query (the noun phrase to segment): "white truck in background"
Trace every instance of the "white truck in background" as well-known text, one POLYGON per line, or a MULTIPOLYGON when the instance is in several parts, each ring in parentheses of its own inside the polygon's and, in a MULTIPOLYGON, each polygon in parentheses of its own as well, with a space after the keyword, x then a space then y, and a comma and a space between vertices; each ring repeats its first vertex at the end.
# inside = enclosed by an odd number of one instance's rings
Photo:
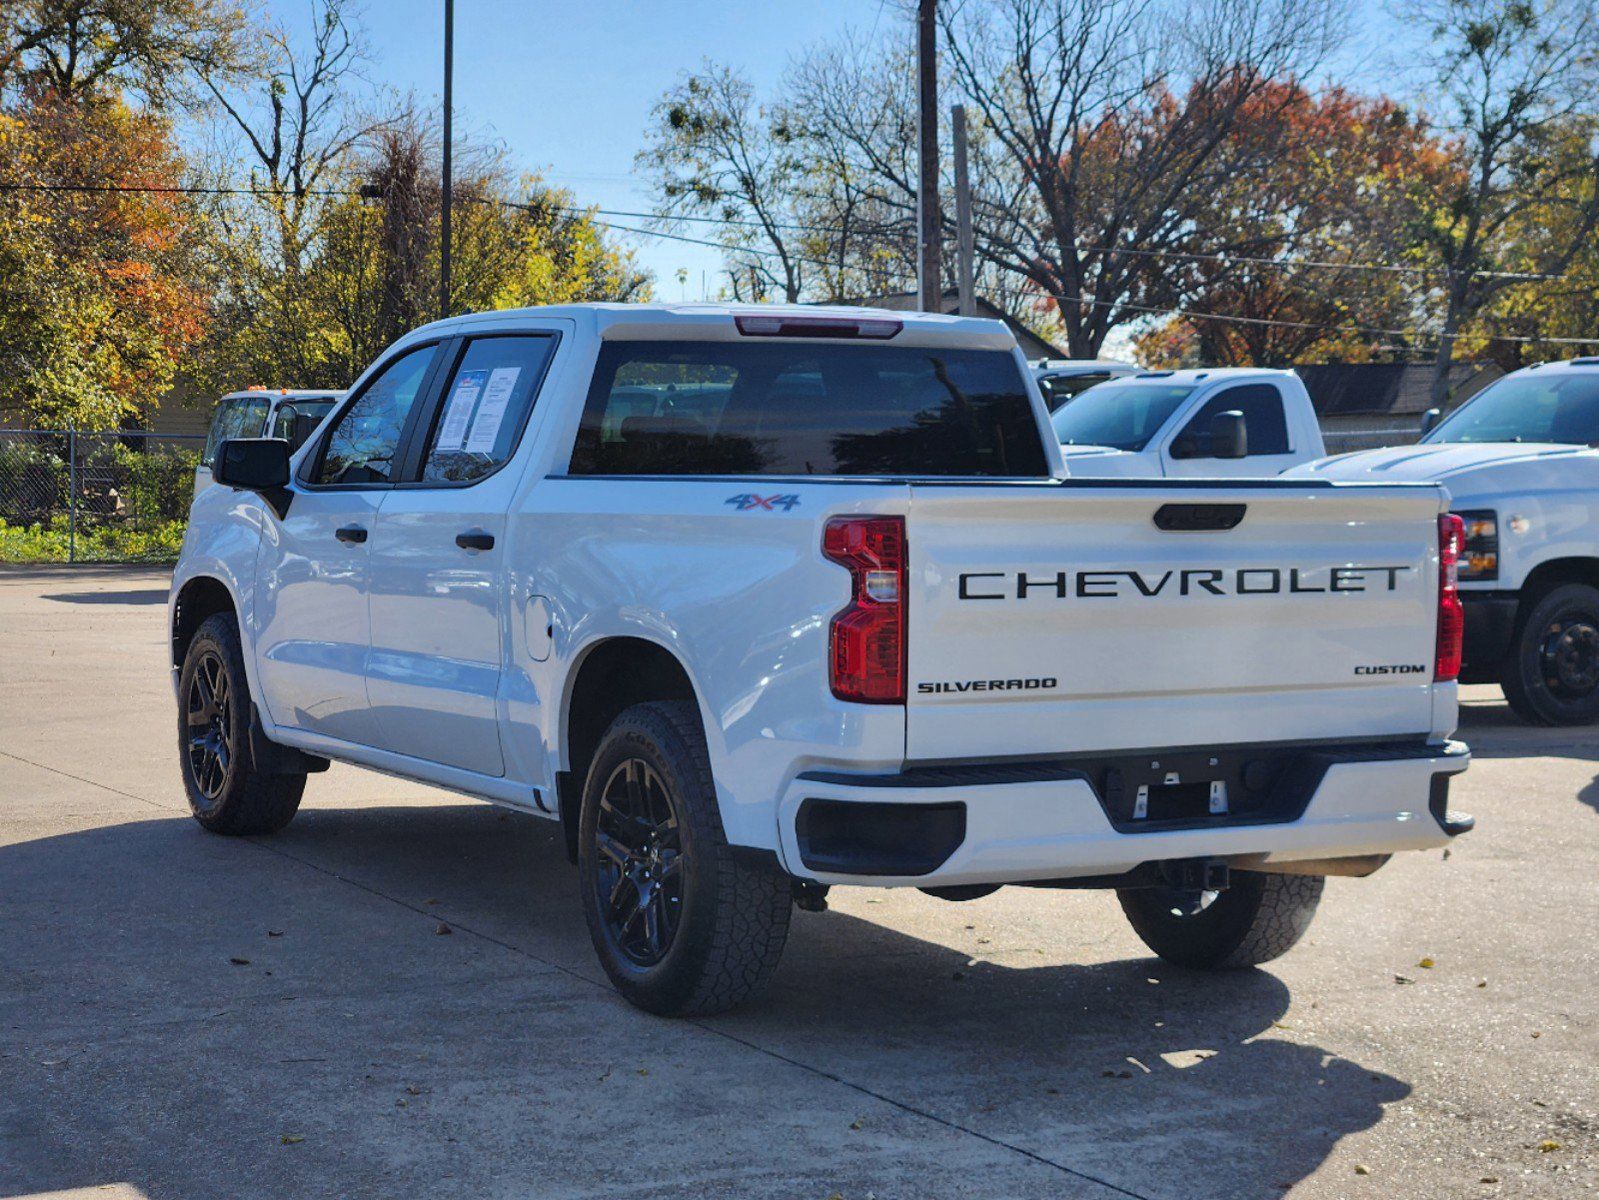
POLYGON ((1159 955, 1198 968, 1244 967, 1281 955, 1306 931, 1327 875, 1369 875, 1394 852, 1444 845, 1472 822, 1448 807, 1449 782, 1470 760, 1454 731, 1460 618, 1453 573, 1460 532, 1437 485, 1344 486, 1315 480, 1070 480, 1022 355, 1003 323, 958 317, 803 307, 577 305, 461 316, 416 330, 383 353, 303 448, 259 437, 220 444, 214 485, 195 499, 168 609, 181 775, 195 819, 219 834, 269 834, 294 817, 309 773, 338 758, 560 821, 599 961, 628 1000, 662 1014, 710 1013, 740 1002, 773 974, 795 904, 820 909, 829 886, 918 887, 947 900, 968 900, 1006 885, 1114 889, 1135 930, 1159 955))
POLYGON ((225 394, 218 402, 214 410, 200 461, 196 466, 194 488, 196 494, 212 484, 212 467, 218 446, 229 438, 269 437, 287 440, 293 448, 298 448, 344 393, 338 390, 249 388, 225 394))
POLYGON ((1255 478, 1273 476, 1326 454, 1316 415, 1302 381, 1291 371, 1253 367, 1140 372, 1093 385, 1053 412, 1051 422, 1064 455, 1067 474, 1074 478, 1255 478))
POLYGON ((1599 449, 1599 357, 1529 367, 1498 379, 1426 433, 1418 444, 1341 454, 1296 470, 1293 477, 1360 482, 1426 481, 1447 487, 1452 511, 1462 517, 1466 539, 1458 573, 1466 623, 1462 681, 1500 684, 1511 707, 1525 720, 1544 725, 1573 725, 1599 722, 1599 449))
POLYGON ((1138 374, 1141 369, 1136 365, 1115 360, 1061 359, 1043 359, 1033 363, 1033 374, 1048 409, 1052 413, 1086 389, 1109 380, 1138 374))

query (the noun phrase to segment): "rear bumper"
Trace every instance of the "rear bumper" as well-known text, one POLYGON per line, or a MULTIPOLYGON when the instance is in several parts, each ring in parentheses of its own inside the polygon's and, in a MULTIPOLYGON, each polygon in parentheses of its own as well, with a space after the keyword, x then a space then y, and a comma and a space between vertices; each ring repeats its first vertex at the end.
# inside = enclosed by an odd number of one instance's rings
POLYGON ((1448 812, 1448 780, 1469 766, 1469 749, 1459 742, 1272 748, 1296 773, 1284 803, 1269 810, 1172 820, 1129 819, 1134 801, 1116 794, 1121 775, 1103 763, 982 764, 909 770, 893 776, 811 771, 797 778, 780 801, 780 852, 789 873, 821 883, 918 886, 1026 882, 1119 875, 1147 863, 1196 858, 1236 859, 1242 865, 1375 855, 1441 846, 1470 827, 1470 818, 1448 812))

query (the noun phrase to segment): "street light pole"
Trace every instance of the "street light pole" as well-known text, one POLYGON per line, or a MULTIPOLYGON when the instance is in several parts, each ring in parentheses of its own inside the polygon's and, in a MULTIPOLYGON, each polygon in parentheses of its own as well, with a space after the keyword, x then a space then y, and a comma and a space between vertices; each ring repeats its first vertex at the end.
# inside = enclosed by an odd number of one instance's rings
POLYGON ((937 0, 919 0, 917 22, 917 54, 919 122, 918 273, 919 305, 922 311, 940 313, 942 306, 941 253, 941 235, 938 192, 939 172, 937 75, 937 0))
POLYGON ((440 319, 451 316, 452 193, 452 144, 453 30, 454 0, 444 0, 443 122, 440 257, 440 319))

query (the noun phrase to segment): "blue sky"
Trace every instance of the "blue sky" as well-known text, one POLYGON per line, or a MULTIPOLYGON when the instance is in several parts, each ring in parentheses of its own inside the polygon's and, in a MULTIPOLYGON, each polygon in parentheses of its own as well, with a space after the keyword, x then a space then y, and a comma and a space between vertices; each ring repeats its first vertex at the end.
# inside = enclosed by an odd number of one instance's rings
MULTIPOLYGON (((680 74, 708 57, 738 67, 764 92, 775 85, 793 55, 849 26, 883 32, 904 20, 891 0, 824 0, 780 4, 746 0, 583 0, 554 3, 549 0, 456 0, 455 103, 457 130, 505 142, 519 167, 543 170, 552 181, 573 188, 580 201, 620 210, 646 210, 650 196, 632 170, 652 105, 680 74)), ((368 73, 375 83, 414 93, 420 101, 438 103, 442 79, 442 0, 373 0, 363 16, 373 57, 368 73)), ((658 240, 628 239, 657 280, 657 293, 662 299, 700 298, 703 277, 714 296, 721 257, 717 250, 658 240), (679 267, 691 272, 686 289, 674 277, 679 267)), ((309 27, 311 0, 272 0, 270 10, 297 30, 309 27)))
MULTIPOLYGON (((632 169, 652 106, 668 87, 707 58, 733 65, 769 95, 794 57, 849 27, 884 37, 912 35, 898 0, 811 0, 795 4, 737 0, 456 0, 455 103, 458 132, 505 143, 519 169, 536 169, 575 192, 580 202, 618 210, 647 210, 650 193, 632 169)), ((420 103, 440 103, 443 0, 368 0, 363 20, 372 53, 368 73, 373 84, 415 94, 420 103)), ((717 293, 721 255, 717 250, 658 239, 628 238, 643 265, 656 275, 657 296, 670 300, 717 293), (686 286, 675 278, 680 267, 690 273, 686 286)), ((1353 0, 1352 39, 1333 68, 1340 74, 1366 76, 1374 88, 1397 86, 1391 54, 1398 28, 1383 16, 1386 0, 1353 0)), ((312 0, 267 0, 271 12, 295 29, 309 32, 312 0)))

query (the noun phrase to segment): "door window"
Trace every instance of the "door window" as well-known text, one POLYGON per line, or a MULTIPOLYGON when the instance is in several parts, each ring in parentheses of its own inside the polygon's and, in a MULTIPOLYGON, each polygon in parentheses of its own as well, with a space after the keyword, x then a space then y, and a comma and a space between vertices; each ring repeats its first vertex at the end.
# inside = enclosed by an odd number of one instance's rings
POLYGON ((392 482, 396 455, 410 413, 425 380, 437 348, 431 345, 412 350, 389 363, 340 417, 325 440, 314 482, 321 485, 384 484, 392 482))
POLYGON ((211 424, 200 463, 208 468, 212 465, 221 441, 234 438, 255 438, 261 436, 269 405, 267 397, 227 397, 219 403, 211 424))
POLYGON ((469 342, 443 394, 428 442, 421 477, 423 483, 460 483, 474 481, 494 472, 513 455, 556 341, 546 334, 479 338, 469 342))
POLYGON ((1220 413, 1232 411, 1242 412, 1245 420, 1248 457, 1289 454, 1290 448, 1281 395, 1275 386, 1268 384, 1253 384, 1226 389, 1207 401, 1191 420, 1173 444, 1173 457, 1202 457, 1208 455, 1211 422, 1220 413))

